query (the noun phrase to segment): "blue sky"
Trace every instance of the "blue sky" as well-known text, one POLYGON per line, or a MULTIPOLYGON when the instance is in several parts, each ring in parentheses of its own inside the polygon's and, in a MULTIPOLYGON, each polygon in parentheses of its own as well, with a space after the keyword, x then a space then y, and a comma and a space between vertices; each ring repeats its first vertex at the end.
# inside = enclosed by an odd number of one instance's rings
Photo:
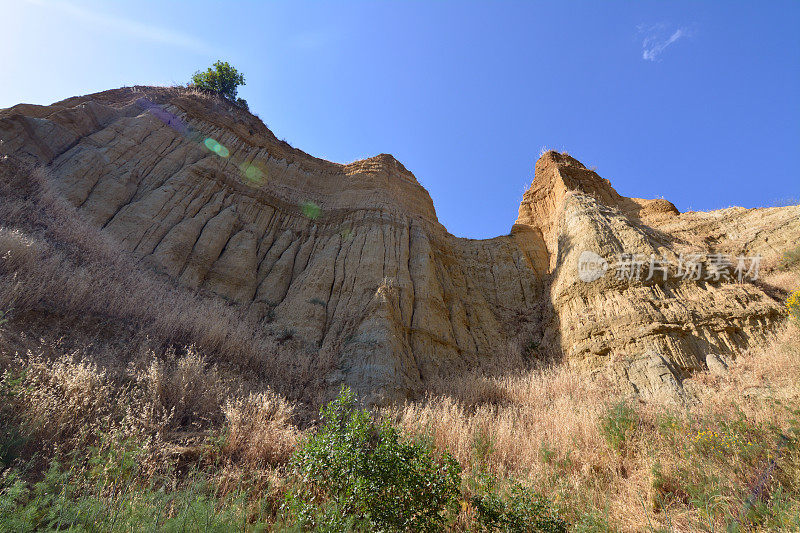
POLYGON ((682 211, 715 209, 735 205, 754 207, 800 202, 800 2, 372 2, 182 2, 137 0, 133 2, 3 0, 5 46, 1 61, 0 108, 23 102, 46 104, 71 96, 127 85, 185 83, 193 72, 223 58, 244 72, 248 83, 239 92, 277 136, 318 157, 344 163, 387 151, 402 161, 431 193, 441 222, 455 235, 480 238, 507 233, 516 217, 520 198, 532 178, 534 163, 543 147, 566 150, 607 179, 625 196, 668 198, 682 211))

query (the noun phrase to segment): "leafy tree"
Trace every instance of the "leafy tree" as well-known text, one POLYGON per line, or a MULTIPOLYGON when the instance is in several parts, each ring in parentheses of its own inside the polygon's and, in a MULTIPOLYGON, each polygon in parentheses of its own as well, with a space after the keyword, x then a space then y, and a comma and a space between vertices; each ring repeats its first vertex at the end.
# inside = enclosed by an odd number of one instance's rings
POLYGON ((245 78, 239 71, 228 63, 218 60, 204 72, 200 71, 196 72, 192 77, 190 85, 201 89, 213 91, 242 106, 247 107, 246 101, 237 97, 238 89, 239 85, 245 85, 245 78))

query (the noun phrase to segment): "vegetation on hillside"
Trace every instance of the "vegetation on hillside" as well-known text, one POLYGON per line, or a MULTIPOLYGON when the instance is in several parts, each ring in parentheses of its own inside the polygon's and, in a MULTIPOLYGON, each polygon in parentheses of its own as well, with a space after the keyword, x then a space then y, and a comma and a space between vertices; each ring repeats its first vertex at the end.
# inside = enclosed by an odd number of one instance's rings
POLYGON ((238 97, 238 87, 245 84, 245 80, 244 75, 228 63, 218 60, 212 66, 203 71, 196 72, 192 77, 189 86, 214 92, 230 100, 247 109, 248 107, 246 100, 238 97))
POLYGON ((793 323, 771 348, 743 353, 723 376, 700 373, 685 382, 699 402, 667 406, 624 397, 612 384, 559 365, 490 376, 477 371, 432 384, 425 399, 366 412, 346 389, 331 402, 323 380, 335 360, 329 354, 272 338, 248 322, 247 316, 214 298, 189 292, 125 262, 124 255, 53 192, 45 172, 0 165, 0 450, 0 531, 352 530, 547 531, 767 531, 800 529, 800 328, 793 323))
POLYGON ((783 269, 792 270, 800 269, 800 246, 796 247, 786 251, 783 255, 781 259, 781 266, 783 269))
POLYGON ((210 406, 220 402, 215 368, 205 368, 194 353, 179 357, 173 367, 139 373, 127 382, 118 382, 96 365, 73 358, 4 361, 0 442, 0 530, 181 531, 189 524, 202 524, 202 530, 294 528, 333 531, 415 530, 518 531, 717 530, 724 526, 744 531, 769 531, 800 527, 800 414, 795 401, 760 397, 732 399, 729 390, 749 390, 765 379, 775 395, 797 397, 797 347, 785 346, 776 358, 755 354, 733 366, 729 379, 705 378, 706 406, 688 410, 636 403, 605 404, 610 391, 599 385, 586 385, 564 369, 541 370, 513 378, 469 378, 493 384, 497 396, 461 397, 434 394, 429 400, 372 414, 356 407, 352 394, 346 391, 322 410, 321 426, 300 431, 291 421, 292 407, 275 395, 261 394, 226 401, 223 421, 203 425, 210 406), (158 392, 181 386, 172 405, 158 392), (787 366, 793 374, 779 377, 787 366))

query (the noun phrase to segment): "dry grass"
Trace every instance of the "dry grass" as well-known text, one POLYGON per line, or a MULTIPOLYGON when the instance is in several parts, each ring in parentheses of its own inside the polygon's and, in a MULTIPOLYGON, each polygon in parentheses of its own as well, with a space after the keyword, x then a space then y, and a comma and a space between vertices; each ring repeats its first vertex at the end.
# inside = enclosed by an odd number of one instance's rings
POLYGON ((271 391, 243 394, 240 387, 235 388, 226 383, 214 366, 210 366, 194 351, 164 360, 155 358, 143 369, 129 368, 127 375, 114 375, 85 360, 86 354, 69 354, 54 360, 41 354, 30 353, 5 362, 0 387, 0 396, 4 401, 0 409, 0 418, 11 420, 24 430, 25 449, 19 455, 34 461, 36 468, 44 468, 49 457, 65 457, 74 452, 84 453, 92 446, 98 446, 107 435, 116 439, 133 438, 145 447, 151 472, 170 466, 161 463, 169 458, 169 451, 177 446, 198 450, 208 438, 220 433, 225 434, 224 445, 217 457, 239 468, 264 468, 285 463, 294 448, 299 432, 292 421, 294 410, 291 404, 271 391))
MULTIPOLYGON (((658 526, 677 531, 710 530, 726 526, 746 503, 742 498, 764 469, 766 454, 775 452, 777 444, 765 428, 772 427, 785 431, 794 425, 792 409, 800 406, 800 331, 790 327, 772 348, 744 354, 732 364, 728 375, 721 378, 702 373, 686 383, 702 401, 681 408, 632 400, 628 402, 635 424, 619 450, 612 445, 603 427, 621 393, 602 379, 591 380, 565 366, 538 370, 511 377, 466 376, 419 402, 413 402, 393 411, 394 420, 408 433, 429 433, 438 447, 449 449, 468 471, 487 470, 501 476, 527 480, 564 505, 575 521, 593 512, 598 524, 606 522, 623 531, 639 531, 658 526), (714 510, 700 509, 699 496, 687 494, 687 488, 702 493, 712 474, 721 479, 714 510), (750 447, 741 438, 762 439, 750 447), (709 437, 697 435, 710 430, 709 437)), ((797 451, 783 457, 777 476, 800 477, 797 451)), ((800 479, 789 479, 784 485, 800 489, 800 479)))
POLYGON ((288 460, 298 441, 299 432, 292 424, 293 407, 284 399, 270 392, 264 392, 226 401, 225 412, 228 431, 224 452, 235 460, 240 459, 249 464, 260 466, 282 464, 288 460))
MULTIPOLYGON (((794 290, 800 288, 800 269, 795 266, 793 268, 783 257, 777 256, 770 256, 763 260, 758 282, 763 286, 765 285, 776 290, 776 295, 786 295, 794 290)), ((799 254, 793 250, 786 253, 786 258, 793 254, 799 254)))
MULTIPOLYGON (((323 396, 321 382, 334 358, 279 343, 249 322, 244 311, 216 297, 191 292, 137 265, 113 242, 84 222, 53 188, 45 171, 25 168, 6 160, 0 162, 0 308, 9 322, 0 325, 0 373, 3 377, 0 411, 0 434, 7 420, 22 428, 19 458, 27 460, 30 472, 42 471, 51 457, 64 457, 131 437, 148 451, 141 459, 149 472, 163 471, 184 460, 186 450, 196 450, 227 425, 230 439, 216 457, 230 464, 219 473, 223 477, 286 462, 298 435, 292 416, 303 422, 323 396), (294 409, 269 386, 299 402, 294 409)), ((265 470, 259 476, 271 479, 265 470)))
POLYGON ((115 395, 107 375, 94 364, 78 361, 74 356, 66 355, 55 361, 46 359, 39 355, 29 354, 27 360, 19 360, 10 368, 5 369, 4 379, 9 380, 14 376, 24 376, 17 393, 11 398, 6 399, 3 415, 21 420, 26 427, 31 428, 31 441, 37 448, 46 450, 50 447, 59 447, 65 450, 86 444, 93 430, 107 423, 114 409, 115 395))
MULTIPOLYGON (((436 446, 450 451, 463 466, 466 479, 480 470, 528 482, 555 501, 575 524, 584 519, 594 527, 633 532, 661 526, 673 531, 711 530, 725 526, 744 504, 741 494, 748 493, 765 467, 764 455, 777 452, 767 427, 771 425, 785 431, 791 424, 791 407, 800 407, 800 329, 788 329, 773 349, 747 352, 731 364, 729 374, 723 377, 700 374, 690 381, 700 402, 683 408, 630 401, 635 423, 621 446, 614 447, 604 427, 618 392, 607 382, 591 379, 565 366, 535 370, 509 377, 466 376, 422 400, 389 410, 396 424, 407 434, 429 434, 436 446), (691 490, 710 493, 717 489, 716 512, 704 510, 691 490), (721 485, 709 485, 708 475, 724 480, 721 485), (741 438, 753 440, 752 448, 741 438)), ((1 409, 3 417, 18 420, 29 430, 29 452, 66 454, 81 447, 104 445, 102 435, 132 436, 148 448, 145 472, 163 471, 165 461, 202 463, 211 457, 218 466, 215 477, 220 493, 235 491, 244 479, 259 487, 257 492, 276 510, 285 481, 278 467, 285 464, 303 434, 292 422, 294 405, 270 391, 242 393, 226 384, 226 377, 192 350, 139 367, 131 365, 125 375, 113 375, 85 359, 85 354, 73 353, 55 360, 34 353, 6 362, 5 389, 14 391, 1 409), (177 428, 209 429, 200 440, 184 442, 178 449, 166 441, 177 428), (205 442, 224 427, 221 448, 209 450, 205 442)), ((800 454, 795 448, 783 454, 766 491, 773 490, 778 480, 784 488, 800 491, 800 454)), ((470 523, 463 516, 458 524, 470 523)))
POLYGON ((191 345, 208 360, 235 369, 239 373, 254 375, 261 384, 266 383, 295 399, 313 404, 322 398, 321 383, 334 361, 329 357, 319 357, 296 346, 282 345, 247 319, 245 310, 229 305, 220 298, 187 290, 152 272, 143 270, 102 233, 83 222, 74 209, 53 189, 45 172, 40 169, 23 169, 4 161, 0 170, 0 310, 13 310, 12 317, 32 312, 43 312, 61 317, 94 317, 107 323, 134 329, 162 352, 170 348, 191 345))
POLYGON ((211 427, 220 424, 223 420, 221 406, 231 392, 231 388, 224 383, 215 366, 209 366, 204 358, 190 349, 186 355, 179 357, 170 357, 166 360, 154 357, 144 371, 131 370, 131 376, 141 388, 145 402, 151 407, 151 419, 161 421, 157 426, 170 428, 211 427))
MULTIPOLYGON (((246 478, 275 513, 285 480, 282 468, 304 434, 298 427, 324 396, 323 378, 335 360, 333 353, 310 353, 280 344, 253 326, 240 310, 215 297, 190 292, 136 265, 100 232, 85 224, 51 187, 46 173, 0 163, 0 312, 11 310, 9 323, 0 325, 0 432, 10 419, 24 431, 17 460, 31 463, 30 472, 42 471, 49 457, 117 445, 121 439, 133 439, 144 447, 143 472, 158 472, 188 464, 203 468, 213 464, 218 492, 231 494, 246 478)), ((662 527, 673 531, 718 530, 737 518, 772 460, 777 460, 760 492, 767 498, 784 489, 786 504, 800 514, 800 451, 788 446, 779 454, 775 436, 797 426, 796 411, 800 406, 800 329, 790 327, 773 347, 742 354, 722 377, 701 373, 683 383, 698 401, 680 407, 630 400, 620 407, 621 392, 601 377, 591 378, 562 364, 509 375, 502 369, 523 367, 526 334, 512 342, 512 349, 486 368, 437 381, 424 399, 386 410, 405 434, 429 434, 436 446, 452 453, 465 469, 465 485, 476 471, 526 481, 556 502, 579 529, 639 531, 662 527)), ((770 283, 788 290, 797 280, 796 274, 774 270, 770 283)), ((469 523, 467 504, 457 528, 469 523)))

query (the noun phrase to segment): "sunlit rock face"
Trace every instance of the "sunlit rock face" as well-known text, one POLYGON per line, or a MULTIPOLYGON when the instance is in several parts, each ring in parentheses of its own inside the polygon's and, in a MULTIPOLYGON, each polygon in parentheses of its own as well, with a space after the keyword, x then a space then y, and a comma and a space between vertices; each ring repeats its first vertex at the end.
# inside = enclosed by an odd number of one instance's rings
POLYGON ((374 404, 420 394, 427 380, 496 359, 522 331, 531 337, 532 355, 552 355, 594 370, 607 369, 636 392, 680 394, 680 381, 689 371, 704 367, 708 352, 731 354, 765 339, 782 319, 781 306, 755 283, 687 278, 670 271, 665 279, 619 278, 612 264, 602 277, 586 282, 578 275, 581 252, 590 251, 611 264, 619 254, 657 255, 676 263, 685 253, 767 254, 765 243, 790 243, 800 237, 800 207, 679 214, 669 201, 631 199, 619 195, 608 182, 567 155, 549 152, 541 157, 510 234, 486 240, 456 239, 438 222, 431 197, 403 165, 387 154, 344 165, 317 159, 278 140, 256 117, 222 100, 183 89, 137 87, 72 98, 48 107, 21 105, 0 111, 0 153, 47 169, 62 193, 86 219, 120 242, 137 260, 189 287, 212 292, 245 309, 261 328, 302 339, 310 350, 331 350, 339 355, 339 369, 329 377, 330 384, 348 383, 374 404))

